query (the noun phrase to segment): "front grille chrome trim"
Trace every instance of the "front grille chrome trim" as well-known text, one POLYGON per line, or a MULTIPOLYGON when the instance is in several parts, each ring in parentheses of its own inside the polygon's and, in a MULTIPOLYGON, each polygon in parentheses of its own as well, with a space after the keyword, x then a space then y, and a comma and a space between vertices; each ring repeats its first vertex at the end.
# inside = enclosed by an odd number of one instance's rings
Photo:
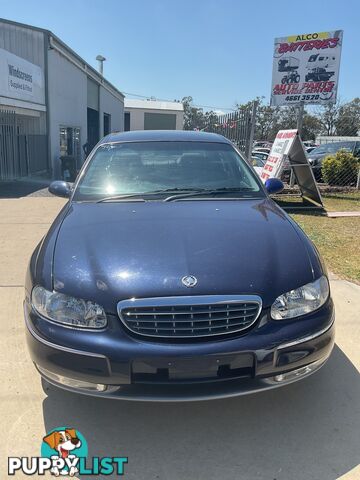
POLYGON ((229 335, 249 329, 258 319, 262 309, 262 298, 256 295, 201 295, 197 296, 177 296, 142 298, 133 298, 120 301, 117 305, 118 316, 126 329, 140 336, 158 338, 186 338, 190 339, 214 336, 229 335), (181 330, 192 331, 193 334, 182 335, 181 330), (192 324, 193 327, 181 328, 183 323, 192 324), (230 330, 220 332, 216 330, 229 326, 230 330), (140 309, 140 311, 130 311, 124 312, 129 309, 140 309), (166 335, 170 330, 174 330, 174 334, 166 335), (216 322, 226 322, 222 325, 215 325, 216 322), (190 315, 189 319, 184 319, 184 315, 190 315), (253 317, 249 324, 246 319, 253 317), (206 333, 205 330, 215 330, 206 333), (208 314, 207 318, 200 317, 208 314), (148 311, 153 308, 154 312, 148 311), (154 327, 148 326, 153 323, 154 327), (233 304, 234 309, 230 308, 233 304), (172 318, 164 318, 167 316, 172 318))

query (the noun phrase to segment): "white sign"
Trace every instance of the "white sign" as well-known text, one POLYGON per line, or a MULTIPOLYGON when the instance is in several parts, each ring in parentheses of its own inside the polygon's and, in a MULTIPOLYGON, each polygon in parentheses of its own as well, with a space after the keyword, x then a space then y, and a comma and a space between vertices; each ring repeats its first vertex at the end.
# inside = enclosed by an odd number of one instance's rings
POLYGON ((318 32, 279 38, 275 38, 273 61, 271 100, 271 105, 275 106, 299 104, 301 101, 305 104, 322 104, 336 101, 343 31, 339 30, 330 32, 318 32))
POLYGON ((44 77, 42 68, 22 58, 15 55, 4 49, 0 49, 0 96, 30 101, 36 103, 45 103, 44 81, 44 77))
POLYGON ((318 205, 323 205, 321 195, 315 180, 313 172, 307 157, 297 129, 293 130, 280 130, 277 135, 266 163, 261 174, 261 178, 264 183, 270 178, 275 177, 280 178, 285 165, 289 166, 294 174, 297 184, 300 189, 303 200, 309 200, 318 205))
POLYGON ((292 130, 280 130, 276 136, 269 155, 261 173, 261 178, 263 182, 270 178, 276 177, 280 178, 285 161, 294 141, 297 134, 297 130, 296 129, 292 130))

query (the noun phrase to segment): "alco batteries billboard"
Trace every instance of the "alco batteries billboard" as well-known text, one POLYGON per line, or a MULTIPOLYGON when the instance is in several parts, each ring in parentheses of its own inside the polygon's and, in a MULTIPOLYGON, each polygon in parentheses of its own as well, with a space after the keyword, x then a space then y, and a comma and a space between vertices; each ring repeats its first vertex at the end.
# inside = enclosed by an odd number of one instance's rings
POLYGON ((343 31, 339 30, 330 32, 318 32, 279 38, 275 38, 273 62, 271 105, 275 106, 299 104, 301 101, 305 104, 320 104, 336 102, 343 31))

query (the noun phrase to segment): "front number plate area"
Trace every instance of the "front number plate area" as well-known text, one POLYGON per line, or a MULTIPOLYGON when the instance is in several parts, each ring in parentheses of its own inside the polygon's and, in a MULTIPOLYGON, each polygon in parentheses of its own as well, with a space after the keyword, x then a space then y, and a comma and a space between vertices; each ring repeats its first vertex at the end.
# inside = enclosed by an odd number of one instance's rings
POLYGON ((254 356, 251 354, 227 354, 225 355, 212 355, 195 357, 173 358, 158 358, 142 360, 137 360, 132 362, 132 373, 135 380, 163 381, 200 380, 230 378, 234 378, 244 376, 251 376, 254 369, 254 356))

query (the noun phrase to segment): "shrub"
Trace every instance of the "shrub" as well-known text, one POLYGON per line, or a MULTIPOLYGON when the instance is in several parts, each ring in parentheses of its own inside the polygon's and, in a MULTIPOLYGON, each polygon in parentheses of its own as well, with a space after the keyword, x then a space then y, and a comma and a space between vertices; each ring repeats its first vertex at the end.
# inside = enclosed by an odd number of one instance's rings
POLYGON ((322 163, 322 174, 324 181, 330 185, 348 186, 356 184, 359 168, 360 167, 359 160, 351 153, 341 148, 335 155, 330 155, 325 158, 322 163))

